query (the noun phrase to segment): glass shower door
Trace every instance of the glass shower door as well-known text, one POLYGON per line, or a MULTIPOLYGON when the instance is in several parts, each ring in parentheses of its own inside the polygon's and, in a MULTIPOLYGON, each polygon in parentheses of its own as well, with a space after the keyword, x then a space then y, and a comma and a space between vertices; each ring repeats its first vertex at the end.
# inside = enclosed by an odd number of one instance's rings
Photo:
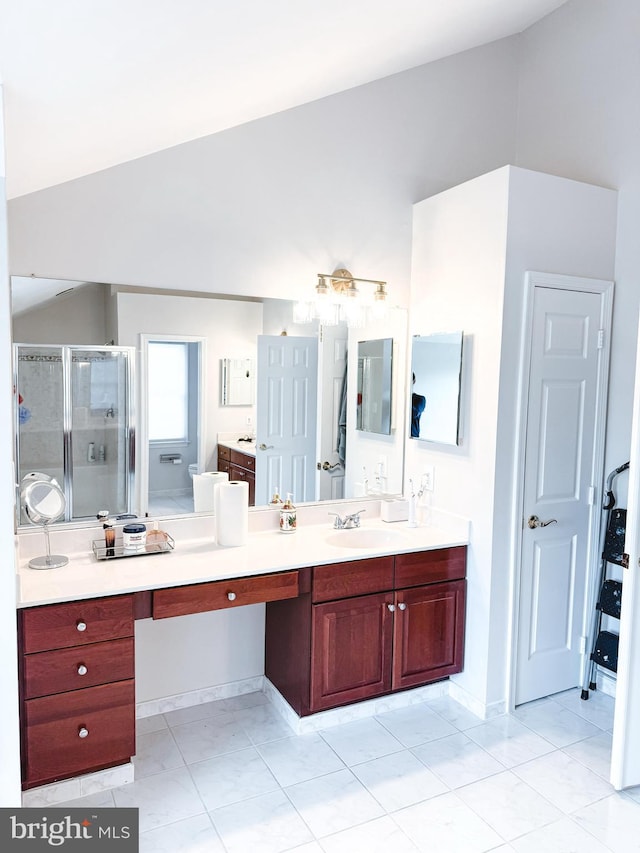
MULTIPOLYGON (((48 346, 17 344, 14 350, 16 396, 16 450, 17 470, 19 481, 29 472, 37 471, 54 476, 65 492, 66 506, 65 521, 93 519, 100 510, 108 510, 112 516, 131 512, 134 492, 134 432, 132 416, 134 350, 128 347, 48 346)), ((21 509, 18 524, 29 523, 21 509)))
POLYGON ((69 402, 70 424, 71 518, 95 517, 99 510, 109 510, 112 515, 129 512, 130 506, 131 482, 129 461, 131 442, 129 395, 130 352, 120 348, 69 347, 70 357, 70 398, 69 402))
MULTIPOLYGON (((39 472, 53 476, 63 489, 65 477, 64 442, 64 377, 62 352, 59 346, 30 346, 22 345, 17 348, 15 360, 16 436, 16 466, 18 482, 28 473, 39 472)), ((20 525, 30 523, 23 508, 18 507, 20 525)))

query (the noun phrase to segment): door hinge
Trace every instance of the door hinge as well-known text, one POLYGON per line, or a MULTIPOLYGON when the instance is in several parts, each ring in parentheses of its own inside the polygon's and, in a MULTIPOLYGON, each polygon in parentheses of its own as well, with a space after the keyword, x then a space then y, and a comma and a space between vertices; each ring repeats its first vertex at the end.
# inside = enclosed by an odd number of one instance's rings
POLYGON ((580 654, 585 654, 587 650, 587 637, 585 636, 581 636, 579 642, 579 650, 580 654))
POLYGON ((588 505, 591 506, 595 505, 595 500, 596 492, 595 485, 594 487, 593 485, 589 487, 588 494, 588 505))
POLYGON ((601 328, 598 332, 598 338, 597 347, 598 349, 602 349, 604 348, 604 344, 605 330, 601 328))
POLYGON ((628 553, 623 553, 622 556, 621 560, 621 564, 623 568, 628 569, 629 567, 630 558, 628 553))

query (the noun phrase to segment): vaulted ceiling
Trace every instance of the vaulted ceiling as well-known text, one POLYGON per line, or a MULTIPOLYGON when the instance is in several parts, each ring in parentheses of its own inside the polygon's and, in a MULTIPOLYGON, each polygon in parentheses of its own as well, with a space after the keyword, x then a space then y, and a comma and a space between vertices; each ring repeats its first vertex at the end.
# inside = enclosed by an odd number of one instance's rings
POLYGON ((0 0, 0 79, 4 87, 7 182, 8 197, 22 195, 375 80, 519 32, 563 4, 564 0, 371 0, 69 0, 0 0))

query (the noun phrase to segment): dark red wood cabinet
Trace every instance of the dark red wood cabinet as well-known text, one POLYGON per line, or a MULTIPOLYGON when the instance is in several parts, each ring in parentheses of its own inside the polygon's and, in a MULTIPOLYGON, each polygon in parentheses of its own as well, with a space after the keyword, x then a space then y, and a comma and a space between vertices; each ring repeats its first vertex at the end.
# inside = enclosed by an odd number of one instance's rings
POLYGON ((24 789, 128 762, 135 751, 134 622, 134 595, 122 595, 104 598, 27 608, 19 612, 19 640, 21 699, 22 772, 24 789))
POLYGON ((301 585, 301 595, 295 600, 267 604, 265 674, 300 716, 440 680, 463 669, 464 640, 466 547, 457 547, 308 568, 307 592, 301 585))

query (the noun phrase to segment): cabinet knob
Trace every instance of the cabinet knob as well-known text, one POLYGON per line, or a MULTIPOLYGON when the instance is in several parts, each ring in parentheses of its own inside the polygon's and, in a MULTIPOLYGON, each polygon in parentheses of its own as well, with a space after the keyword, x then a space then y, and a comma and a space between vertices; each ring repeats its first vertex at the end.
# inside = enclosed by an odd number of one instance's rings
POLYGON ((227 595, 228 600, 231 601, 232 601, 236 600, 236 596, 237 597, 235 592, 228 592, 227 595))
POLYGON ((407 606, 407 604, 403 602, 399 602, 401 603, 398 603, 398 609, 402 611, 406 610, 407 606))
POLYGON ((86 622, 82 621, 78 621, 76 625, 77 631, 82 632, 86 630, 87 626, 86 622))
POLYGON ((77 671, 78 675, 83 676, 87 674, 88 670, 86 665, 82 663, 77 666, 77 671))
POLYGON ((88 736, 89 732, 87 728, 83 726, 81 726, 78 731, 78 736, 82 739, 86 738, 88 736))
POLYGON ((395 605, 393 604, 387 604, 387 607, 390 612, 394 612, 395 610, 395 605))

